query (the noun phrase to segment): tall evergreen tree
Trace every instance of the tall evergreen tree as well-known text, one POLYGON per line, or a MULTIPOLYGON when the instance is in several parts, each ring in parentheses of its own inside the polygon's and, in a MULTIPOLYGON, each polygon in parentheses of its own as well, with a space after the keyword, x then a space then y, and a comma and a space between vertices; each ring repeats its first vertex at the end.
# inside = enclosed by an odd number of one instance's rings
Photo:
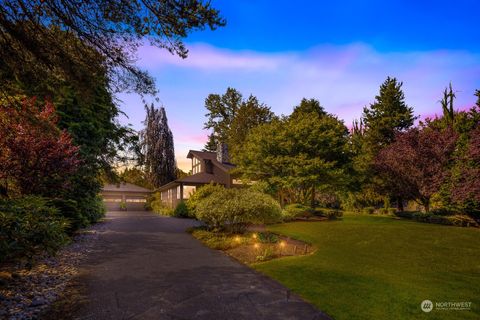
POLYGON ((365 107, 363 111, 363 120, 367 131, 365 131, 367 140, 374 152, 387 145, 393 142, 396 133, 407 130, 414 124, 415 118, 413 114, 413 109, 406 104, 404 94, 402 90, 403 82, 397 82, 396 78, 387 77, 385 81, 380 87, 380 92, 375 98, 375 102, 368 107, 365 107))
POLYGON ((166 113, 164 108, 156 109, 153 104, 150 107, 146 106, 146 118, 144 122, 145 128, 140 135, 141 139, 142 161, 149 180, 154 187, 158 187, 176 179, 176 165, 174 151, 173 135, 168 125, 166 113))

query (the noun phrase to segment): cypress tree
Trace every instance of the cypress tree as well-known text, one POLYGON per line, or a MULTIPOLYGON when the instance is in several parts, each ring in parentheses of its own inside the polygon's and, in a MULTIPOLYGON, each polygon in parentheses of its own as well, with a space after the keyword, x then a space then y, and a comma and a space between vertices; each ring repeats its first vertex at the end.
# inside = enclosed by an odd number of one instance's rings
POLYGON ((153 104, 150 107, 146 106, 146 118, 144 122, 146 128, 140 133, 142 154, 142 161, 149 180, 154 187, 158 187, 176 179, 176 165, 174 151, 173 135, 168 125, 166 113, 164 108, 156 109, 153 104))

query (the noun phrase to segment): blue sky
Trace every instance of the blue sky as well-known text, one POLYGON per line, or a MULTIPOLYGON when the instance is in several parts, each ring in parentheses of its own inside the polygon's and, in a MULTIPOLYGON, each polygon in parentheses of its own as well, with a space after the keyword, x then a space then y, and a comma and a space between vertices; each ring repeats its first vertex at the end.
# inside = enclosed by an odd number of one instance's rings
MULTIPOLYGON (((317 98, 326 110, 344 120, 346 125, 361 115, 362 108, 373 101, 380 85, 387 76, 393 76, 404 82, 404 90, 407 103, 414 108, 417 116, 432 116, 440 111, 439 101, 443 89, 451 81, 457 93, 457 109, 467 109, 475 103, 474 90, 480 88, 480 35, 477 16, 480 8, 479 1, 397 1, 262 1, 245 0, 241 1, 213 1, 213 5, 218 8, 227 20, 227 26, 214 31, 195 32, 185 40, 190 50, 189 58, 183 60, 158 49, 146 46, 140 49, 138 63, 156 78, 160 102, 166 109, 175 140, 177 162, 182 169, 189 169, 185 157, 188 150, 202 148, 208 133, 202 129, 205 116, 204 100, 209 93, 223 93, 228 86, 236 88, 246 96, 253 94, 279 114, 289 114, 302 97, 317 98)), ((125 102, 120 106, 130 118, 119 119, 124 123, 130 123, 137 129, 141 129, 145 113, 139 96, 120 94, 119 98, 125 102)))

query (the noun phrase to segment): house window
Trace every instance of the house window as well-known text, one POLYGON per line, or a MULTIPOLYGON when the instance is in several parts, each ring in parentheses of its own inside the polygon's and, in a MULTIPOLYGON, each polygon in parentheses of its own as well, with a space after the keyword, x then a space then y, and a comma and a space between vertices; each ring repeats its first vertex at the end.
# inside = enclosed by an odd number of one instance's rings
POLYGON ((193 157, 192 162, 192 174, 195 174, 201 172, 201 162, 195 157, 193 157))
POLYGON ((178 186, 176 190, 176 196, 177 200, 180 200, 180 195, 181 189, 180 191, 181 186, 178 186))
POLYGON ((213 165, 211 160, 205 160, 206 173, 213 174, 213 165))
POLYGON ((184 192, 183 190, 184 195, 184 199, 188 199, 191 195, 192 194, 195 192, 196 188, 195 186, 184 186, 184 192))

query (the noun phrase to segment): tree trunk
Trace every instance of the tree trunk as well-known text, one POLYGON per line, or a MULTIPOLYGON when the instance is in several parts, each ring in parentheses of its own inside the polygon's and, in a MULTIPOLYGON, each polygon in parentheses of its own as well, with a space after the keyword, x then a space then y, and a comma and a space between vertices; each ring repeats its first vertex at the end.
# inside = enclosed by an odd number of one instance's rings
POLYGON ((427 214, 430 210, 430 200, 431 199, 427 198, 423 200, 423 203, 425 211, 427 214))
POLYGON ((398 197, 397 200, 397 209, 399 212, 403 212, 404 211, 403 200, 401 197, 398 197))
POLYGON ((315 186, 312 186, 312 188, 311 193, 312 191, 311 198, 311 208, 314 209, 315 207, 315 186))

